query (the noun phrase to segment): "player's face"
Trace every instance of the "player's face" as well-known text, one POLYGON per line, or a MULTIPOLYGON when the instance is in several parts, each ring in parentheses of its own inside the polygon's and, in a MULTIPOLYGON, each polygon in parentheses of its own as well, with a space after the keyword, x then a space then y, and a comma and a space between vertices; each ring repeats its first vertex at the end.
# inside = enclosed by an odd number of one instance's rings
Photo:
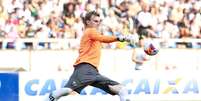
POLYGON ((96 16, 92 16, 90 21, 89 24, 91 27, 95 27, 95 28, 99 27, 100 23, 101 22, 100 17, 96 16))

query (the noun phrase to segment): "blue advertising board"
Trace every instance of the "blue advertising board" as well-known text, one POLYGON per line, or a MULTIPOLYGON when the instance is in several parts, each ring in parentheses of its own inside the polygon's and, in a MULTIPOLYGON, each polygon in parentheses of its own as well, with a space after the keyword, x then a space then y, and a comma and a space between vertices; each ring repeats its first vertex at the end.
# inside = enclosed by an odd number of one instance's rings
POLYGON ((0 101, 19 101, 18 95, 19 93, 19 80, 18 73, 0 73, 0 101))

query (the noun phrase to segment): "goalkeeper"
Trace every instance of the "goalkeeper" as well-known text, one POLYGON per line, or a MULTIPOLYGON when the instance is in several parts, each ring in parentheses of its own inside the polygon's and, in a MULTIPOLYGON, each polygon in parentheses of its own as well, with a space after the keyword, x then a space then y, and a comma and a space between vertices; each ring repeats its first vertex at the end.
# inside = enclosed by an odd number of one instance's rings
POLYGON ((81 40, 79 52, 79 56, 76 61, 74 65, 74 70, 67 84, 63 88, 56 90, 51 93, 50 92, 49 99, 51 101, 55 101, 61 97, 67 95, 68 95, 74 92, 80 93, 82 89, 89 85, 99 88, 112 95, 119 95, 120 99, 120 101, 130 101, 127 97, 128 93, 127 89, 122 85, 119 83, 108 78, 104 76, 99 73, 98 69, 101 53, 101 43, 109 43, 117 41, 125 41, 129 42, 131 41, 131 37, 125 36, 105 36, 100 34, 97 30, 100 24, 100 18, 98 13, 94 11, 90 11, 92 12, 88 12, 83 20, 86 28, 83 35, 81 40))

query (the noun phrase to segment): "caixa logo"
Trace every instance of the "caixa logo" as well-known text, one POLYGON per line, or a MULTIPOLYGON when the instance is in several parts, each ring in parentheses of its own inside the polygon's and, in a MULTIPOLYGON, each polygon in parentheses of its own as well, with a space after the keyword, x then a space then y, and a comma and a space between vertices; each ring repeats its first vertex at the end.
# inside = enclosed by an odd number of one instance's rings
MULTIPOLYGON (((137 82, 132 80, 133 79, 127 80, 122 84, 126 85, 130 84, 132 85, 131 88, 129 86, 129 94, 138 94, 142 93, 147 94, 189 94, 187 93, 199 94, 199 89, 197 80, 192 79, 190 80, 185 80, 185 82, 180 82, 183 80, 180 78, 173 80, 168 80, 166 81, 158 79, 150 81, 149 79, 142 79, 137 82), (133 84, 133 82, 135 83, 137 84, 133 84), (165 88, 164 86, 165 84, 165 88)), ((35 79, 27 82, 24 89, 26 94, 30 96, 42 96, 49 93, 54 90, 58 89, 60 88, 56 88, 56 83, 54 79, 49 79, 45 81, 46 82, 42 84, 41 80, 37 79, 35 79), (35 89, 36 88, 38 89, 35 89)), ((91 88, 93 89, 83 89, 81 93, 81 95, 96 95, 97 93, 100 94, 104 95, 108 93, 96 88, 91 88)), ((59 84, 61 84, 60 87, 64 87, 64 86, 67 81, 68 80, 64 80, 59 84)))
MULTIPOLYGON (((53 79, 49 79, 44 82, 46 83, 40 84, 42 83, 41 80, 37 79, 32 79, 34 80, 29 80, 25 85, 24 90, 27 95, 32 96, 44 96, 44 95, 49 93, 57 89, 58 89, 60 88, 56 88, 56 86, 58 82, 54 82, 56 81, 53 79), (39 89, 34 89, 37 88, 39 89)), ((90 89, 84 89, 81 91, 81 95, 96 95, 97 93, 101 94, 99 93, 103 94, 107 94, 107 93, 97 88, 94 88, 90 89)), ((67 80, 63 80, 61 83, 60 87, 62 88, 66 84, 67 80)))
MULTIPOLYGON (((199 94, 199 89, 197 80, 193 79, 187 80, 182 81, 182 78, 177 78, 173 80, 164 80, 166 81, 159 79, 157 79, 153 81, 152 79, 152 81, 148 79, 142 79, 138 82, 137 82, 137 86, 133 87, 129 89, 129 94, 138 94, 142 93, 147 94, 189 94, 187 93, 199 94)), ((126 80, 124 84, 126 84, 136 82, 136 81, 130 80, 126 80)))

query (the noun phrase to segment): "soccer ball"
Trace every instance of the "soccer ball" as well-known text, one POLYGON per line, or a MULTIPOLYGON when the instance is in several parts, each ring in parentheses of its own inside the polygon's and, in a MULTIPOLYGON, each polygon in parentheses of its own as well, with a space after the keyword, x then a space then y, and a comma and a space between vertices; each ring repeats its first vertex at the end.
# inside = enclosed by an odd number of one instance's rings
POLYGON ((159 44, 156 42, 152 41, 148 40, 150 41, 145 42, 144 47, 144 52, 148 55, 152 56, 156 55, 159 51, 159 44))

